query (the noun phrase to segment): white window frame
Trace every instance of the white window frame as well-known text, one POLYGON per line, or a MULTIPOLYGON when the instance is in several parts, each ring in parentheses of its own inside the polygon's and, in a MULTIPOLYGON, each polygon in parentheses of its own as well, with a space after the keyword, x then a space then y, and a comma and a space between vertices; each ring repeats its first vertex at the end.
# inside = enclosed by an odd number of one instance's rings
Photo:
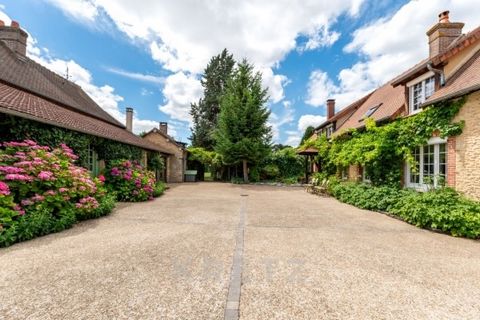
MULTIPOLYGON (((419 183, 411 183, 410 178, 412 172, 411 167, 407 162, 405 165, 405 186, 408 188, 412 188, 418 191, 427 191, 431 185, 431 184, 424 183, 424 174, 423 170, 424 162, 424 149, 425 145, 421 145, 420 148, 419 174, 419 183)), ((440 167, 440 145, 445 143, 445 151, 448 155, 448 147, 447 140, 439 137, 432 137, 427 143, 427 145, 434 145, 434 164, 433 185, 434 189, 439 187, 440 167)), ((446 163, 445 161, 446 168, 448 167, 448 157, 446 157, 446 163)), ((445 171, 445 181, 447 178, 447 173, 448 175, 447 169, 445 171)))
POLYGON ((326 137, 329 138, 330 138, 334 131, 333 126, 333 124, 329 124, 326 128, 326 137))
POLYGON ((363 166, 362 169, 362 179, 363 183, 371 184, 371 180, 369 176, 367 176, 366 171, 366 166, 363 166))
POLYGON ((434 91, 431 93, 435 92, 435 75, 433 72, 429 71, 423 75, 407 83, 407 86, 409 94, 409 114, 415 114, 421 111, 420 105, 425 101, 428 97, 425 96, 426 88, 426 82, 427 80, 432 78, 433 76, 434 82, 434 91), (418 84, 421 84, 421 93, 419 105, 417 109, 414 109, 414 86, 418 84))

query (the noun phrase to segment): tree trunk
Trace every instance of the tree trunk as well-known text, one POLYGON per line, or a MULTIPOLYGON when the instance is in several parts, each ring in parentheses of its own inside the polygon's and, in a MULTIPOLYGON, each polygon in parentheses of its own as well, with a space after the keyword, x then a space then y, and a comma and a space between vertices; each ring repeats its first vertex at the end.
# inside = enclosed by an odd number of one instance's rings
POLYGON ((248 171, 247 160, 243 160, 243 174, 244 182, 247 183, 249 182, 248 177, 248 171))

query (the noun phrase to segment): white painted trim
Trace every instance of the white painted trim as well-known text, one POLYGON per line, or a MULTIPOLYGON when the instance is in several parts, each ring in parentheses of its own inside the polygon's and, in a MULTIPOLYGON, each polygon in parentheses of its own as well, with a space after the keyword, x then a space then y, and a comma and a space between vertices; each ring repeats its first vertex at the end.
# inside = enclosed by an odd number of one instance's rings
POLYGON ((427 142, 428 145, 436 144, 440 144, 447 143, 447 139, 446 139, 439 137, 434 137, 430 138, 427 142))
MULTIPOLYGON (((419 177, 419 183, 410 183, 411 168, 409 164, 405 162, 405 186, 408 188, 412 188, 418 191, 427 191, 429 186, 423 181, 424 177, 423 171, 424 163, 424 144, 420 148, 420 153, 419 170, 420 168, 419 177)), ((447 144, 447 140, 439 137, 432 137, 427 143, 427 145, 434 145, 434 162, 433 183, 433 187, 436 188, 438 187, 438 178, 440 175, 440 149, 439 144, 447 144)), ((446 162, 447 166, 449 160, 447 157, 446 162)), ((445 172, 445 180, 447 177, 447 172, 445 172)))
POLYGON ((416 84, 429 78, 435 75, 436 74, 432 71, 428 71, 428 72, 410 81, 406 84, 407 87, 411 87, 416 84))

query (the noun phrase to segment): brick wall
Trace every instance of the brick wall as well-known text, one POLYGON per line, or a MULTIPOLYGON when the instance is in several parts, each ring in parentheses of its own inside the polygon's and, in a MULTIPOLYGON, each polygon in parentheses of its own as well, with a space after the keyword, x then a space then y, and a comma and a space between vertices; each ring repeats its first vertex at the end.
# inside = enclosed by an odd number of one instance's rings
POLYGON ((454 144, 455 153, 451 154, 449 147, 448 161, 449 165, 448 171, 453 170, 452 180, 447 183, 454 185, 457 190, 463 193, 470 198, 480 200, 480 92, 478 91, 469 95, 466 103, 455 118, 454 121, 465 120, 465 126, 462 134, 454 139, 450 144, 454 144), (454 167, 450 167, 450 163, 454 163, 454 167))
POLYGON ((348 169, 348 180, 357 182, 362 180, 361 171, 359 166, 357 165, 350 165, 348 169))
POLYGON ((184 152, 177 144, 173 142, 168 138, 161 134, 156 132, 151 132, 143 138, 158 145, 167 152, 171 154, 167 158, 166 164, 167 174, 167 182, 183 182, 184 176, 184 165, 185 157, 184 152))

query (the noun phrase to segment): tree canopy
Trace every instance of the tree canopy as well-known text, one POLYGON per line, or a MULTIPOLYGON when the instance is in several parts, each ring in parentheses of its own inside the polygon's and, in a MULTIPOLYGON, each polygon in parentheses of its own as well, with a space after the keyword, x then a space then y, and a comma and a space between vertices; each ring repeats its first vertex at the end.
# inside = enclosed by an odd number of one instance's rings
POLYGON ((231 76, 235 63, 232 54, 229 54, 228 50, 224 49, 219 55, 212 57, 204 71, 201 82, 204 89, 203 97, 196 103, 192 103, 190 113, 193 119, 193 124, 191 140, 193 147, 201 147, 207 150, 213 150, 215 142, 214 139, 214 132, 217 125, 218 115, 220 112, 220 101, 224 93, 228 81, 231 76))
POLYGON ((243 168, 244 180, 248 182, 248 164, 257 164, 270 152, 271 138, 271 127, 267 125, 267 122, 270 112, 265 105, 268 99, 267 90, 262 88, 262 77, 260 73, 255 73, 252 66, 247 60, 243 60, 235 69, 232 76, 228 82, 223 96, 221 100, 220 114, 218 120, 218 125, 215 135, 215 150, 223 156, 223 159, 226 164, 234 164, 243 163, 243 168))
POLYGON ((316 129, 312 126, 308 126, 305 131, 300 143, 301 146, 307 139, 308 139, 312 136, 315 130, 316 129))

